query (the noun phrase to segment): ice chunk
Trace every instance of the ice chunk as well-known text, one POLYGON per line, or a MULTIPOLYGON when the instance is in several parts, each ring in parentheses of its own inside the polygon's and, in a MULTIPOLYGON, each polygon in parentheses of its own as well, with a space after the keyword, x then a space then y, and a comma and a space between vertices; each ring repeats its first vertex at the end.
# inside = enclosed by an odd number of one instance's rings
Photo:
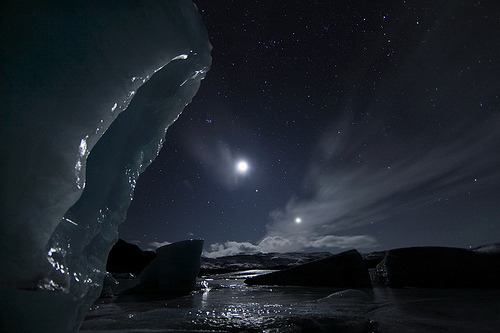
POLYGON ((104 276, 103 284, 100 296, 101 298, 106 297, 111 297, 114 295, 115 291, 116 288, 119 283, 118 282, 110 273, 106 273, 105 278, 104 276))
POLYGON ((459 248, 435 247, 414 247, 389 250, 385 258, 376 268, 377 282, 382 282, 392 287, 451 288, 500 288, 500 253, 481 253, 459 248))
POLYGON ((19 306, 0 305, 0 328, 19 331, 71 331, 77 329, 90 304, 99 294, 104 274, 107 254, 117 237, 117 227, 123 220, 132 196, 138 175, 148 166, 158 153, 166 130, 195 94, 210 64, 210 46, 207 35, 196 8, 190 0, 146 1, 111 0, 95 3, 72 1, 62 3, 38 0, 6 3, 2 9, 0 24, 2 43, 0 54, 2 66, 0 141, 2 145, 0 159, 3 163, 0 175, 1 192, 0 221, 0 300, 5 303, 14 298, 19 306), (45 311, 46 315, 35 315, 35 311, 45 311))
POLYGON ((119 239, 113 246, 107 258, 106 271, 113 273, 131 273, 138 276, 144 268, 156 257, 156 253, 152 251, 142 251, 137 245, 128 243, 121 239, 119 239))
POLYGON ((168 294, 184 294, 192 290, 195 285, 197 276, 200 270, 201 260, 200 256, 203 249, 204 240, 187 240, 159 247, 156 251, 156 257, 142 272, 140 276, 140 280, 142 284, 150 284, 156 286, 161 293, 168 294))
POLYGON ((355 250, 351 250, 327 258, 318 260, 284 270, 257 276, 244 281, 250 285, 278 285, 301 286, 323 286, 343 288, 370 288, 372 287, 368 271, 359 252, 355 250))

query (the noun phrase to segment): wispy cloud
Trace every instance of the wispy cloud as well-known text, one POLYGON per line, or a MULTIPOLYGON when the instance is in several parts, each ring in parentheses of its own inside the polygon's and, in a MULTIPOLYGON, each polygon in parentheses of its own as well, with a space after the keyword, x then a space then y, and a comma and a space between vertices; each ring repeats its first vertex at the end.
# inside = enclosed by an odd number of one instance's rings
POLYGON ((376 223, 396 216, 401 212, 412 211, 439 200, 498 184, 500 173, 498 168, 500 156, 487 154, 500 142, 500 116, 487 122, 480 122, 464 131, 462 136, 444 140, 438 144, 418 144, 423 138, 417 138, 398 153, 397 144, 374 136, 370 146, 365 145, 366 140, 358 140, 359 131, 367 132, 369 128, 350 128, 343 122, 331 129, 321 138, 304 179, 305 199, 291 198, 285 207, 271 212, 266 236, 258 243, 230 241, 211 245, 210 251, 203 253, 208 257, 218 257, 241 253, 313 251, 327 251, 336 252, 352 248, 368 251, 376 249, 379 245, 375 237, 371 235, 346 235, 350 229, 376 223), (301 217, 301 223, 296 222, 297 217, 301 217))
POLYGON ((346 114, 325 132, 318 141, 304 178, 304 192, 289 199, 285 206, 271 212, 266 237, 279 236, 289 240, 303 237, 334 240, 356 228, 395 218, 401 213, 416 211, 430 204, 496 187, 500 181, 500 156, 498 149, 500 142, 500 117, 498 105, 498 80, 489 62, 480 60, 483 55, 456 53, 456 45, 471 44, 474 34, 457 34, 455 29, 443 31, 440 25, 448 24, 449 11, 448 7, 442 13, 434 28, 424 35, 425 43, 415 42, 413 51, 399 55, 396 66, 387 66, 378 82, 369 82, 370 87, 364 86, 373 69, 372 65, 353 67, 353 86, 346 89, 344 102, 332 106, 332 115, 346 114), (463 71, 466 63, 478 64, 471 70, 463 71), (294 223, 297 217, 301 217, 302 223, 294 223))
POLYGON ((319 142, 304 182, 306 191, 305 199, 291 198, 285 207, 271 212, 271 221, 268 225, 267 237, 278 236, 292 239, 306 235, 310 237, 328 237, 332 240, 339 239, 334 235, 349 229, 375 223, 395 216, 399 213, 420 208, 426 204, 450 197, 497 184, 500 178, 500 172, 497 167, 500 160, 499 154, 491 154, 500 141, 500 116, 467 127, 460 137, 444 139, 440 142, 421 144, 426 139, 417 137, 411 143, 404 146, 376 136, 370 137, 369 128, 361 126, 349 126, 344 122, 328 131, 319 142), (294 223, 297 217, 301 217, 302 223, 294 223))
POLYGON ((189 139, 187 143, 187 148, 192 158, 203 164, 209 171, 214 180, 225 188, 228 189, 233 189, 238 186, 242 176, 237 172, 236 165, 239 160, 244 159, 237 151, 224 141, 220 140, 211 142, 204 138, 199 137, 193 134, 189 139))

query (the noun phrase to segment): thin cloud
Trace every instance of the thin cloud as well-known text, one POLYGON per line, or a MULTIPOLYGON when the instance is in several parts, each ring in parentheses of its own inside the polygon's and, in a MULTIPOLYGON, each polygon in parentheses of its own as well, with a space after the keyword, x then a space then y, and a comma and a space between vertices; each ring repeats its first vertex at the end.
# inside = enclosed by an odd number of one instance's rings
POLYGON ((270 213, 271 222, 267 226, 268 231, 266 236, 281 236, 287 238, 292 238, 304 235, 320 237, 332 235, 349 229, 379 222, 395 216, 400 213, 418 209, 431 202, 465 193, 471 189, 482 189, 497 183, 500 177, 500 172, 495 166, 499 164, 499 154, 486 154, 493 151, 500 140, 500 116, 470 127, 461 137, 455 137, 437 144, 417 145, 408 145, 403 153, 399 154, 392 150, 397 148, 388 140, 375 141, 368 149, 364 143, 356 138, 362 128, 351 132, 342 125, 329 131, 319 142, 317 151, 310 165, 305 181, 308 190, 307 199, 299 200, 292 197, 285 207, 270 213), (302 224, 293 223, 297 217, 301 218, 302 224))
POLYGON ((308 242, 306 246, 312 248, 319 249, 328 248, 349 249, 353 248, 360 249, 372 249, 378 247, 377 241, 373 237, 366 235, 344 236, 340 236, 328 235, 326 236, 318 237, 314 240, 308 242))
POLYGON ((187 149, 192 158, 201 162, 210 173, 215 181, 227 189, 233 189, 238 186, 240 178, 236 170, 236 163, 241 157, 230 145, 223 141, 210 142, 205 139, 194 136, 188 139, 187 149))
MULTIPOLYGON (((397 66, 387 68, 373 89, 363 89, 363 79, 369 76, 373 66, 361 66, 352 69, 353 87, 346 90, 344 104, 331 105, 333 115, 347 115, 326 131, 318 142, 304 179, 304 189, 300 196, 291 198, 285 206, 270 213, 266 237, 278 236, 290 239, 302 237, 329 237, 356 228, 395 218, 400 213, 418 210, 431 203, 499 186, 500 176, 498 147, 500 142, 500 122, 495 73, 488 64, 479 62, 475 70, 462 74, 463 64, 471 61, 470 55, 455 53, 456 46, 472 42, 471 35, 450 33, 449 38, 443 38, 443 31, 436 26, 424 36, 426 43, 415 43, 413 53, 409 48, 406 56, 400 55, 397 66), (298 216, 302 221, 299 225, 294 222, 298 216)), ((443 19, 450 14, 443 11, 443 19)), ((436 25, 447 21, 437 20, 436 25)))

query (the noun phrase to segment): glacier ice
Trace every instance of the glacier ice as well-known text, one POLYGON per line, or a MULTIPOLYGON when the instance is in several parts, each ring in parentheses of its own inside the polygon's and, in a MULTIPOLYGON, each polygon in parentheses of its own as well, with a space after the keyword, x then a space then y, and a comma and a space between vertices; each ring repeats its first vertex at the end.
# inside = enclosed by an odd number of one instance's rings
POLYGON ((185 240, 160 247, 156 251, 156 257, 141 273, 139 278, 142 284, 151 284, 157 287, 160 292, 166 294, 183 294, 187 293, 193 289, 196 283, 196 278, 200 270, 201 260, 201 254, 204 242, 203 240, 185 240))
POLYGON ((167 128, 175 120, 197 91, 201 80, 210 66, 210 46, 206 32, 196 8, 190 0, 150 1, 112 0, 92 3, 73 1, 60 3, 37 1, 9 2, 3 6, 0 23, 2 70, 0 139, 2 143, 0 181, 1 200, 0 215, 0 300, 0 330, 68 332, 77 329, 91 303, 99 294, 104 275, 107 254, 117 237, 117 227, 123 221, 139 175, 157 155, 167 128))

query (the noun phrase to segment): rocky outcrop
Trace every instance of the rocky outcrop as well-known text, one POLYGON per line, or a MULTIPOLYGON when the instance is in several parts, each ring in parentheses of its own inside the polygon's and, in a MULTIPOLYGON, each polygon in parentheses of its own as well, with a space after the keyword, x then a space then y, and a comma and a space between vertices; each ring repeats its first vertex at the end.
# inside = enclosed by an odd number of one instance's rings
POLYGON ((129 243, 121 239, 119 239, 112 248, 108 256, 106 270, 111 273, 131 273, 135 275, 139 275, 145 267, 151 263, 156 256, 155 252, 151 251, 142 251, 137 245, 129 243))
POLYGON ((481 253, 459 248, 435 247, 414 247, 389 250, 385 258, 376 268, 376 281, 383 283, 391 287, 454 288, 500 288, 500 253, 481 253))
POLYGON ((355 250, 350 250, 327 258, 318 260, 284 270, 254 277, 245 280, 245 283, 251 285, 271 285, 294 286, 319 286, 341 288, 371 288, 371 283, 368 271, 359 252, 355 250))

